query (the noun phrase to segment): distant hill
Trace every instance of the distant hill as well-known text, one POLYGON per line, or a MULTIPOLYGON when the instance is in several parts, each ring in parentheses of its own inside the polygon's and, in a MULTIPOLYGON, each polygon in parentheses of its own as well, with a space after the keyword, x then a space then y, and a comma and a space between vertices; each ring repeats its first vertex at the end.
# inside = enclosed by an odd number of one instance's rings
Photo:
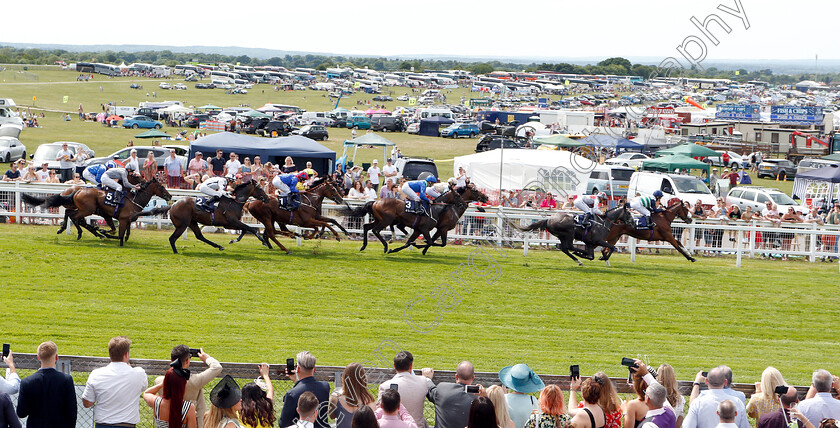
MULTIPOLYGON (((574 57, 568 58, 543 56, 535 57, 502 56, 494 57, 463 55, 413 55, 409 54, 393 55, 364 55, 348 53, 338 53, 282 50, 231 46, 174 46, 152 45, 114 45, 108 44, 84 45, 17 43, 0 42, 0 46, 9 46, 17 48, 48 49, 58 49, 75 52, 123 51, 127 52, 160 51, 168 50, 179 53, 197 53, 239 56, 244 55, 259 59, 268 59, 274 57, 283 57, 287 55, 315 55, 374 58, 383 57, 404 60, 420 59, 441 60, 456 60, 464 62, 481 62, 496 61, 519 64, 544 63, 567 63, 579 65, 596 64, 605 57, 574 57)), ((816 65, 814 59, 794 59, 786 60, 770 59, 752 60, 730 59, 709 59, 702 64, 706 68, 713 67, 724 70, 744 69, 748 71, 771 69, 776 74, 821 73, 840 72, 840 59, 820 59, 816 65)), ((657 57, 624 57, 636 64, 657 65, 663 58, 657 57)), ((615 56, 622 56, 619 51, 615 56)))

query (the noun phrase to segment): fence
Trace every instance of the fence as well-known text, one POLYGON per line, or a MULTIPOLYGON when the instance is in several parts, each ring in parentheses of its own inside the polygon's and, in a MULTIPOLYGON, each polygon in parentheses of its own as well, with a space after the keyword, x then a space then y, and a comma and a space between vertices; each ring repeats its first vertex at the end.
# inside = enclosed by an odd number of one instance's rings
MULTIPOLYGON (((109 358, 82 356, 60 356, 58 369, 72 376, 76 386, 77 404, 79 410, 76 424, 77 428, 90 428, 94 425, 93 410, 84 408, 80 402, 85 383, 91 371, 109 364, 109 358)), ((257 363, 221 363, 223 371, 216 380, 210 382, 204 389, 204 394, 209 406, 209 392, 221 377, 229 374, 236 379, 240 387, 258 377, 257 363)), ((282 408, 282 398, 294 384, 288 380, 279 380, 286 364, 271 364, 270 369, 270 376, 275 389, 275 401, 274 408, 278 421, 282 408)), ((169 367, 169 360, 131 359, 131 366, 142 367, 148 376, 150 387, 157 376, 162 376, 169 367)), ((394 370, 389 368, 366 368, 368 386, 374 396, 378 396, 378 385, 394 376, 394 370)), ((22 378, 36 371, 41 366, 35 354, 14 353, 14 357, 16 366, 22 378)), ((327 366, 318 366, 314 376, 317 380, 330 382, 331 391, 335 389, 335 380, 343 371, 345 367, 327 366)), ((141 422, 137 428, 154 428, 152 409, 138 396, 141 416, 141 422)), ((543 374, 539 377, 547 384, 556 384, 566 391, 570 389, 570 376, 543 374)), ((487 386, 501 384, 497 372, 476 372, 475 383, 487 386)), ((436 370, 432 380, 436 384, 440 382, 455 382, 455 371, 436 370)), ((632 386, 628 385, 625 378, 611 378, 620 394, 634 394, 632 386)), ((434 424, 435 407, 429 402, 425 403, 424 416, 430 425, 434 424)), ((745 393, 748 397, 755 392, 754 384, 736 384, 731 388, 745 393)), ((681 393, 686 396, 690 395, 692 388, 692 381, 678 381, 678 387, 681 393)), ((194 359, 190 364, 190 370, 196 373, 206 370, 207 366, 200 361, 194 359)), ((808 386, 797 386, 801 396, 808 391, 808 386)), ((16 395, 11 397, 16 406, 17 399, 16 395)))
MULTIPOLYGON (((689 251, 698 255, 733 255, 737 267, 741 266, 743 257, 754 258, 803 258, 810 262, 839 257, 840 225, 818 225, 814 223, 773 223, 765 221, 731 221, 724 219, 719 221, 710 220, 694 221, 688 225, 679 220, 672 224, 673 234, 689 251)), ((456 244, 468 241, 489 241, 497 244, 521 249, 526 256, 532 247, 552 248, 560 242, 546 232, 519 232, 512 224, 522 227, 561 211, 547 211, 531 209, 487 207, 483 213, 470 207, 448 238, 456 244)), ((47 194, 59 193, 68 186, 63 184, 0 182, 0 217, 19 222, 57 222, 63 215, 63 208, 46 211, 36 207, 24 207, 20 197, 20 193, 47 194)), ((342 204, 324 203, 323 208, 324 215, 339 219, 348 232, 357 236, 362 233, 361 225, 368 221, 367 217, 344 217, 342 204)), ((672 248, 669 243, 640 241, 626 236, 616 246, 623 251, 629 252, 633 263, 638 252, 645 249, 658 252, 672 248)), ((137 225, 161 228, 170 224, 167 215, 139 219, 137 225)), ((201 194, 192 190, 170 189, 174 200, 201 194)), ((255 226, 262 226, 246 213, 242 221, 255 226)), ((354 207, 364 202, 348 201, 354 207)), ((398 230, 395 238, 405 238, 398 230)), ((163 203, 160 199, 152 203, 163 203)))

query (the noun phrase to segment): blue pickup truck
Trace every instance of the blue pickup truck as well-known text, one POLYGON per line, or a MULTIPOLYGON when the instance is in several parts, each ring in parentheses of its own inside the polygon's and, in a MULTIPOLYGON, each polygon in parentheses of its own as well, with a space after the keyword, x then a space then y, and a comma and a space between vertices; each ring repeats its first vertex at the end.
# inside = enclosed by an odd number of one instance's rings
POLYGON ((477 124, 473 123, 468 124, 464 123, 455 123, 441 130, 440 135, 445 138, 448 137, 454 138, 461 137, 465 137, 474 138, 481 132, 477 124))

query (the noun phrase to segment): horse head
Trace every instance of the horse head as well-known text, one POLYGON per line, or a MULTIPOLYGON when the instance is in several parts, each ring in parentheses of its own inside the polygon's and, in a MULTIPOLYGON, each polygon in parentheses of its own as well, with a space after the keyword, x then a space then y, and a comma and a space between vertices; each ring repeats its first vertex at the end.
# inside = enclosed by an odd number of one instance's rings
POLYGON ((253 197, 260 200, 265 203, 269 203, 269 197, 261 187, 252 179, 251 179, 236 186, 232 193, 234 195, 234 199, 238 202, 243 203, 248 200, 249 197, 253 197))
POLYGON ((164 185, 156 178, 154 178, 149 182, 154 184, 153 194, 165 200, 165 201, 169 201, 172 199, 172 195, 168 191, 164 185))
POLYGON ((678 202, 668 207, 667 211, 671 212, 680 218, 686 223, 689 224, 693 222, 690 216, 690 211, 682 201, 678 201, 678 202))
POLYGON ((325 189, 324 196, 328 198, 338 204, 343 204, 344 202, 343 198, 336 182, 332 180, 328 180, 324 185, 325 189))
POLYGON ((468 202, 472 201, 476 201, 484 203, 488 202, 489 198, 486 194, 476 188, 474 184, 468 184, 468 185, 458 190, 463 201, 468 202))
POLYGON ((606 212, 606 216, 610 221, 614 223, 621 222, 628 225, 632 225, 634 224, 632 215, 628 209, 628 205, 625 203, 621 203, 620 205, 606 212))

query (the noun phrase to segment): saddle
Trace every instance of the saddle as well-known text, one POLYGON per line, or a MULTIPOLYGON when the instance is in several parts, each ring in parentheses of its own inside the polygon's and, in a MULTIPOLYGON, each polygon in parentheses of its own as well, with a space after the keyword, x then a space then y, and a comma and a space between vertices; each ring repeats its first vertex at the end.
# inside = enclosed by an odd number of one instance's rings
POLYGON ((585 214, 578 214, 573 217, 575 226, 578 227, 585 227, 583 223, 584 217, 585 219, 585 214))
POLYGON ((289 195, 283 196, 278 196, 279 208, 285 210, 289 211, 293 211, 297 209, 300 205, 299 196, 295 196, 295 194, 291 193, 289 195))
POLYGON ((215 203, 207 204, 211 197, 204 196, 197 196, 196 199, 196 206, 200 209, 204 211, 209 213, 213 213, 218 205, 218 201, 215 203))
POLYGON ((428 213, 424 210, 422 202, 410 200, 405 200, 405 211, 409 213, 420 215, 425 215, 430 216, 430 213, 428 213))

